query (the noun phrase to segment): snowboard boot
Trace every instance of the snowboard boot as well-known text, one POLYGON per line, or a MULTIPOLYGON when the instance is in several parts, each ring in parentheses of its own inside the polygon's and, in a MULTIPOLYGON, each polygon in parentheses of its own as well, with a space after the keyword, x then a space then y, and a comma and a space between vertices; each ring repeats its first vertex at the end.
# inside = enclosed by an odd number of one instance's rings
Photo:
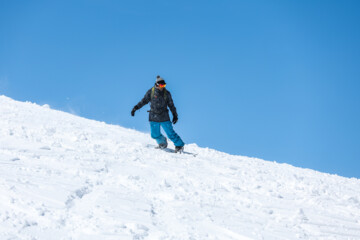
POLYGON ((163 149, 167 148, 168 143, 167 145, 167 139, 165 139, 165 142, 160 144, 159 144, 157 148, 159 149, 163 149))
POLYGON ((167 147, 167 143, 163 143, 165 144, 159 144, 157 148, 162 149, 168 148, 167 147))
POLYGON ((175 153, 182 153, 184 150, 184 146, 175 146, 175 153))

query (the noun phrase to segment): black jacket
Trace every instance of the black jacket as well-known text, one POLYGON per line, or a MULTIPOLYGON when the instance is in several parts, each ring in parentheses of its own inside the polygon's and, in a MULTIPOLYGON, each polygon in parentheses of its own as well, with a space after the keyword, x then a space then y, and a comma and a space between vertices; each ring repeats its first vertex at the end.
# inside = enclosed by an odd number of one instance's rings
POLYGON ((176 108, 175 107, 170 93, 167 89, 160 90, 155 87, 154 95, 152 99, 151 96, 152 88, 147 91, 143 99, 136 105, 139 109, 145 105, 150 102, 150 104, 149 121, 160 122, 170 121, 170 119, 168 111, 168 107, 169 107, 173 115, 173 116, 177 116, 176 108), (166 90, 166 98, 164 95, 166 90))

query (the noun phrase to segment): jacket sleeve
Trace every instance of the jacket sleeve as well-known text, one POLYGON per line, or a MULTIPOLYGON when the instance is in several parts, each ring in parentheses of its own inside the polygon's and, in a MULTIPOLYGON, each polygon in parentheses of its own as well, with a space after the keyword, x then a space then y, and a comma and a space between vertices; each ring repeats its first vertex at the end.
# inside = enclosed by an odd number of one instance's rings
POLYGON ((150 102, 151 98, 151 90, 152 89, 148 90, 142 100, 136 105, 138 109, 142 108, 142 107, 150 102))
POLYGON ((172 111, 173 116, 177 116, 177 111, 175 106, 171 95, 169 91, 167 91, 167 104, 170 109, 171 113, 172 111))

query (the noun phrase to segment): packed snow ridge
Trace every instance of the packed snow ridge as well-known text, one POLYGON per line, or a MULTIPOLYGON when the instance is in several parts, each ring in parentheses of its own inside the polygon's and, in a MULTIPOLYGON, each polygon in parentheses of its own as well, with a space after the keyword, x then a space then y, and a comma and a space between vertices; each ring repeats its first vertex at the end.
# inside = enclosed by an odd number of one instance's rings
POLYGON ((155 143, 148 134, 83 118, 31 103, 18 102, 4 96, 0 97, 0 239, 56 240, 165 239, 287 239, 360 239, 360 180, 347 178, 243 156, 235 156, 191 144, 186 146, 186 151, 198 153, 197 157, 184 154, 176 154, 154 149, 155 143))

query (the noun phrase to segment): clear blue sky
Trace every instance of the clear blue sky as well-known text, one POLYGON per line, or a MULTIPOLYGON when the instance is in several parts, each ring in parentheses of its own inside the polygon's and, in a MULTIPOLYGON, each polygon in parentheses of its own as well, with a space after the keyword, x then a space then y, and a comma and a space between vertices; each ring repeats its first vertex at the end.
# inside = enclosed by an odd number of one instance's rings
POLYGON ((147 132, 149 128, 146 105, 133 119, 130 115, 131 109, 154 83, 156 75, 160 74, 167 82, 167 87, 172 93, 180 117, 175 129, 186 143, 193 143, 233 154, 245 155, 360 179, 360 1, 303 0, 225 1, 109 1, 92 0, 74 1, 38 1, 5 0, 0 2, 0 93, 21 101, 31 101, 41 104, 49 104, 52 108, 71 112, 81 116, 147 132))

